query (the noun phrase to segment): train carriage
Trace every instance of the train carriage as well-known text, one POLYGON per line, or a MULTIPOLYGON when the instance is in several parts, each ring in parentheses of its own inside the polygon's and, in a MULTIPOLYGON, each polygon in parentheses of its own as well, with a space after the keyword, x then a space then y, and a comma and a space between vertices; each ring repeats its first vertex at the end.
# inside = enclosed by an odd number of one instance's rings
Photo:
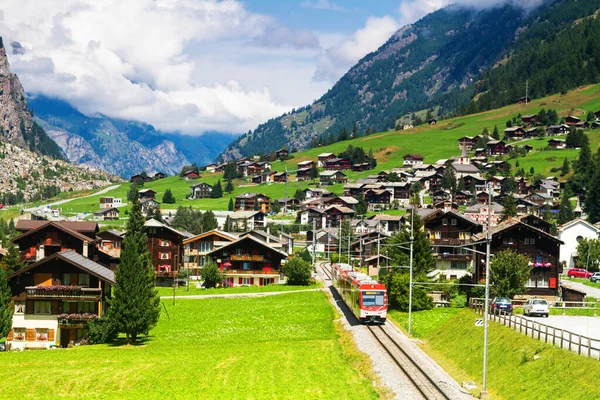
POLYGON ((332 278, 334 286, 346 304, 352 311, 355 316, 363 323, 385 323, 387 315, 387 293, 385 285, 381 284, 362 272, 356 271, 348 264, 333 264, 332 269, 332 278))

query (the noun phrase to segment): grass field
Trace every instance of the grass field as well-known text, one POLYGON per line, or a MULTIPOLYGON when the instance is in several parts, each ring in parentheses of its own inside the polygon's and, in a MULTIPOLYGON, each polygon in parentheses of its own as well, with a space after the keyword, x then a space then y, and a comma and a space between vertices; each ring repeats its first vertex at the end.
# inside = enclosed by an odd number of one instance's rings
MULTIPOLYGON (((598 360, 586 358, 544 343, 523 335, 499 324, 491 323, 489 327, 488 370, 488 389, 491 399, 571 399, 600 399, 600 387, 592 376, 596 376, 600 367, 598 360)), ((474 381, 480 387, 482 379, 483 351, 483 328, 475 326, 475 318, 481 318, 469 309, 437 309, 413 313, 413 333, 423 341, 425 350, 458 381, 474 381)), ((406 313, 391 312, 390 317, 406 330, 407 317, 406 313)))
MULTIPOLYGON (((283 284, 279 285, 257 286, 238 287, 228 288, 220 288, 202 289, 196 288, 195 284, 190 283, 189 291, 184 287, 180 287, 176 289, 176 296, 192 296, 202 295, 207 296, 211 295, 234 294, 261 293, 275 292, 292 291, 314 289, 322 287, 321 283, 316 283, 309 286, 296 286, 283 284)), ((173 296, 173 288, 162 287, 158 289, 160 296, 173 296)))
POLYGON ((134 399, 313 399, 374 399, 379 395, 372 385, 373 377, 358 371, 371 371, 368 364, 334 323, 334 310, 323 292, 289 293, 275 297, 232 299, 180 300, 175 307, 165 302, 170 318, 163 312, 159 323, 148 340, 137 346, 115 345, 84 346, 62 350, 0 353, 1 365, 9 365, 0 390, 2 399, 45 398, 134 399))

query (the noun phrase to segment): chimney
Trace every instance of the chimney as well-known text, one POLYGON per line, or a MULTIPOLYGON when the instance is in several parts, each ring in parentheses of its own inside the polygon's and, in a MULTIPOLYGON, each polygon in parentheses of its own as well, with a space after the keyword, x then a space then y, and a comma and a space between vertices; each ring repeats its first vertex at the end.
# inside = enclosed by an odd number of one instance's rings
POLYGON ((87 258, 88 256, 88 243, 86 240, 83 244, 83 246, 82 255, 87 258))
POLYGON ((36 261, 38 261, 44 258, 45 258, 45 247, 44 245, 40 245, 37 250, 36 257, 36 261))

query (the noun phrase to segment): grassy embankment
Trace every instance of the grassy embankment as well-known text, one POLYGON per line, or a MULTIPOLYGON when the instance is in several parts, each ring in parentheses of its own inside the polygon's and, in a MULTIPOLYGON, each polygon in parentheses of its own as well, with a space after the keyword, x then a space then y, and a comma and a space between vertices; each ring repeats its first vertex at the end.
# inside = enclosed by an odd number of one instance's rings
MULTIPOLYGON (((175 289, 176 297, 183 296, 204 296, 230 294, 266 293, 271 292, 282 292, 315 289, 322 287, 321 282, 308 286, 297 286, 282 284, 263 286, 245 286, 229 288, 215 288, 207 289, 197 288, 195 283, 190 282, 189 290, 185 287, 180 287, 175 289)), ((157 288, 160 296, 173 296, 173 288, 161 287, 157 288)))
MULTIPOLYGON (((556 109, 560 116, 566 116, 570 113, 585 117, 587 110, 600 110, 600 84, 575 90, 563 95, 555 95, 533 101, 527 105, 513 105, 482 113, 441 121, 435 126, 420 126, 408 131, 387 131, 294 154, 291 160, 272 162, 273 171, 295 170, 297 162, 310 159, 316 160, 318 154, 325 152, 341 153, 348 145, 361 146, 366 150, 372 149, 378 161, 378 165, 375 170, 360 172, 346 172, 350 181, 387 169, 402 166, 403 156, 408 153, 418 153, 423 155, 427 164, 459 154, 457 139, 465 135, 474 136, 481 133, 486 126, 491 132, 496 125, 501 133, 506 125, 506 121, 519 114, 524 115, 537 112, 541 109, 556 109)), ((185 200, 191 185, 198 182, 205 182, 213 184, 220 178, 223 185, 222 174, 203 174, 199 180, 189 181, 174 177, 148 183, 143 187, 155 190, 159 201, 167 188, 171 189, 177 201, 174 205, 163 204, 162 209, 174 209, 181 205, 203 209, 226 210, 230 198, 245 192, 261 192, 275 199, 285 197, 285 184, 272 184, 254 185, 240 180, 235 182, 235 191, 218 199, 185 200)), ((509 161, 514 165, 519 161, 519 168, 523 168, 528 174, 532 166, 535 172, 547 175, 558 175, 551 169, 561 167, 565 157, 572 162, 577 158, 578 151, 573 149, 561 150, 545 150, 548 138, 542 138, 519 142, 531 144, 535 150, 528 155, 509 161)), ((82 199, 76 199, 63 206, 63 212, 92 212, 97 210, 100 195, 82 199)), ((297 189, 315 185, 311 182, 302 182, 290 181, 288 193, 292 197, 297 189)), ((125 199, 129 185, 127 183, 105 194, 125 199)), ((600 132, 588 131, 593 150, 600 147, 600 132)), ((335 185, 327 188, 336 193, 342 193, 342 185, 335 185)), ((121 217, 125 216, 123 211, 129 207, 123 207, 121 217)))
POLYGON ((169 316, 163 311, 158 325, 147 340, 136 346, 118 345, 95 345, 56 350, 0 353, 1 365, 11 365, 10 373, 5 374, 0 392, 3 399, 42 398, 74 398, 171 399, 196 398, 231 399, 264 398, 375 399, 379 394, 372 384, 374 377, 367 359, 357 351, 348 335, 334 323, 334 310, 323 292, 289 293, 274 297, 233 299, 180 300, 174 306, 164 301, 169 316))
MULTIPOLYGON (((528 337, 496 323, 489 324, 488 371, 488 391, 493 399, 572 399, 600 399, 600 388, 593 377, 592 371, 598 371, 598 360, 586 358, 528 337)), ((439 308, 434 310, 413 312, 412 334, 424 341, 423 349, 458 381, 473 381, 480 386, 482 379, 483 347, 483 327, 475 327, 475 319, 481 317, 468 309, 439 308)), ((389 316, 400 326, 407 330, 407 314, 392 311, 389 316)))

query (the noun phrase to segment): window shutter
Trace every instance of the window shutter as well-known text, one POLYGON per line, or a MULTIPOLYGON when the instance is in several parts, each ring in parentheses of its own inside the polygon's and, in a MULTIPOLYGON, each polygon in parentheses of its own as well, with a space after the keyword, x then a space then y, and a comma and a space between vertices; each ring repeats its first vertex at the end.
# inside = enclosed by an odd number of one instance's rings
POLYGON ((161 257, 161 253, 159 250, 157 254, 158 254, 158 258, 160 261, 161 257))
POLYGON ((7 341, 9 341, 13 340, 13 329, 11 329, 8 334, 6 338, 7 341))
POLYGON ((30 328, 26 329, 26 341, 35 341, 36 336, 35 333, 35 329, 28 329, 30 328))
POLYGON ((34 314, 34 301, 32 300, 26 300, 25 314, 34 314))
POLYGON ((254 279, 252 276, 250 279, 250 284, 253 285, 254 283, 254 279))
POLYGON ((48 341, 54 341, 55 339, 55 330, 53 329, 49 329, 48 332, 48 341))
POLYGON ((238 284, 241 285, 242 285, 243 282, 242 277, 239 277, 238 280, 238 284))
POLYGON ((172 258, 172 252, 169 252, 168 255, 169 258, 167 259, 171 260, 172 258))
POLYGON ((51 314, 59 314, 59 302, 57 301, 52 301, 51 304, 51 314))

